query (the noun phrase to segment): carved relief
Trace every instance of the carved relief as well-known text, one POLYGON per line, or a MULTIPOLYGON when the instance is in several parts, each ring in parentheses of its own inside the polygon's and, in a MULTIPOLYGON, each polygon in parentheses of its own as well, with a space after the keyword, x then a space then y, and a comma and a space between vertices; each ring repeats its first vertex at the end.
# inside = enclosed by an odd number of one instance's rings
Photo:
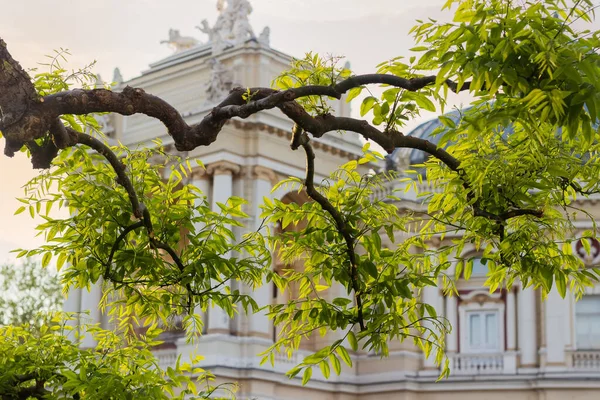
POLYGON ((215 58, 213 58, 208 61, 211 71, 209 79, 205 86, 206 96, 205 104, 215 104, 227 96, 233 85, 233 74, 221 63, 215 58))
POLYGON ((573 243, 573 247, 574 253, 588 266, 594 265, 600 263, 600 243, 597 239, 593 238, 583 238, 573 243), (583 241, 587 241, 589 248, 589 254, 586 248, 583 241))
POLYGON ((464 295, 461 295, 460 299, 462 305, 471 304, 478 304, 481 306, 486 303, 504 303, 500 293, 496 292, 491 294, 488 291, 477 290, 464 295))

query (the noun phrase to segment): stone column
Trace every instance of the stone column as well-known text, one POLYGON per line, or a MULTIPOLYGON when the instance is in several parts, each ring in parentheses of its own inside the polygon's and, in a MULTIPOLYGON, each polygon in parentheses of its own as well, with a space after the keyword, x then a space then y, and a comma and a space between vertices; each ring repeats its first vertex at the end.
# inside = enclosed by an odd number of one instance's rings
MULTIPOLYGON (((217 203, 225 204, 232 195, 233 191, 233 175, 239 173, 240 169, 238 165, 225 161, 221 161, 208 165, 207 172, 213 175, 213 183, 211 203, 211 207, 213 211, 220 212, 220 208, 217 203)), ((230 333, 230 319, 227 313, 219 307, 211 307, 208 312, 208 324, 207 333, 230 333)))
POLYGON ((506 317, 505 329, 506 331, 506 350, 504 354, 504 374, 516 374, 517 370, 517 339, 516 326, 517 324, 516 297, 514 289, 507 290, 505 303, 506 317))
MULTIPOLYGON (((443 315, 442 304, 442 297, 440 291, 438 287, 430 286, 425 286, 422 290, 422 303, 429 304, 434 307, 438 316, 443 315)), ((437 365, 435 363, 435 355, 437 350, 438 349, 434 347, 431 352, 429 357, 424 359, 424 369, 437 369, 437 365)), ((426 321, 424 325, 431 329, 435 329, 435 324, 431 323, 433 322, 426 321)), ((425 333, 427 338, 428 333, 425 333)))
MULTIPOLYGON (((101 323, 102 317, 99 306, 102 296, 102 283, 101 280, 90 286, 90 291, 82 291, 81 306, 81 312, 89 312, 89 315, 82 315, 80 319, 80 324, 94 325, 101 323)), ((96 347, 96 340, 93 339, 89 333, 86 333, 84 329, 83 336, 81 343, 81 346, 86 348, 96 347)))
POLYGON ((446 347, 447 353, 456 353, 458 350, 458 334, 457 336, 459 320, 458 319, 458 309, 457 311, 458 300, 456 294, 452 294, 451 296, 446 297, 446 317, 452 327, 452 332, 447 335, 446 342, 446 347))
MULTIPOLYGON (((204 195, 209 203, 210 205, 211 185, 211 177, 205 169, 199 168, 193 172, 192 177, 192 184, 196 187, 201 190, 204 195)), ((195 308, 194 313, 200 316, 203 323, 202 331, 205 333, 208 327, 207 315, 200 306, 195 308)), ((193 224, 197 233, 204 228, 204 223, 197 222, 193 224)), ((198 206, 202 204, 202 198, 195 199, 195 206, 198 206)))
MULTIPOLYGON (((263 197, 271 198, 271 190, 276 180, 276 174, 271 170, 267 168, 259 166, 255 166, 252 171, 254 180, 253 195, 251 207, 253 220, 253 230, 258 230, 262 223, 262 218, 260 218, 262 211, 260 207, 263 203, 263 197)), ((271 339, 272 335, 273 325, 267 315, 268 309, 249 316, 248 335, 271 339)), ((263 285, 253 290, 253 297, 260 307, 266 306, 271 304, 273 293, 272 283, 263 282, 263 285)))
POLYGON ((63 304, 63 311, 67 313, 72 313, 77 314, 72 316, 75 319, 69 321, 67 325, 71 327, 71 330, 67 332, 67 336, 71 341, 75 341, 76 337, 76 333, 78 332, 80 323, 80 318, 77 313, 81 313, 81 304, 82 290, 79 288, 72 287, 69 292, 68 295, 63 304))
MULTIPOLYGON (((204 195, 209 203, 210 205, 211 195, 211 177, 206 170, 199 167, 199 168, 193 171, 192 178, 192 184, 199 189, 204 195)), ((201 199, 197 199, 194 205, 198 205, 201 203, 201 199)))
POLYGON ((512 289, 507 291, 506 296, 506 350, 513 353, 516 349, 516 303, 515 294, 512 289))
POLYGON ((564 325, 570 323, 568 312, 568 301, 562 298, 555 287, 547 296, 545 310, 546 336, 546 365, 550 367, 560 367, 565 365, 565 329, 564 325))
POLYGON ((537 335, 536 322, 536 292, 532 287, 520 290, 518 298, 518 342, 520 353, 520 368, 529 368, 536 367, 538 363, 537 335))

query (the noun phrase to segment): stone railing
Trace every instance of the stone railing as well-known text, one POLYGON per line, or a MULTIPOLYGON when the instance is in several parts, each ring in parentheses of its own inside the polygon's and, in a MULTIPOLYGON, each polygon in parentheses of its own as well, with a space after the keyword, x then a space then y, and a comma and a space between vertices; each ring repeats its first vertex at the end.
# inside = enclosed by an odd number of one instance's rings
POLYGON ((450 355, 450 371, 451 375, 476 375, 499 374, 507 373, 508 363, 505 363, 505 354, 479 354, 475 355, 467 354, 456 354, 454 355, 450 355))
POLYGON ((593 350, 587 351, 579 350, 571 353, 570 356, 571 360, 571 365, 574 369, 581 370, 593 370, 600 371, 600 350, 593 350))
MULTIPOLYGON (((374 192, 372 197, 375 199, 384 199, 388 196, 395 196, 407 200, 421 202, 422 198, 417 196, 417 194, 442 192, 443 188, 434 186, 426 182, 416 184, 417 192, 416 194, 413 186, 407 191, 405 190, 409 182, 400 182, 398 179, 387 183, 379 188, 373 189, 374 192)), ((401 177, 397 178, 401 180, 401 177)))
POLYGON ((176 347, 171 349, 161 349, 153 351, 153 355, 156 357, 158 366, 163 370, 165 370, 169 367, 175 367, 176 362, 178 356, 176 347))
POLYGON ((285 351, 282 353, 275 353, 274 359, 276 367, 278 365, 285 365, 289 367, 290 368, 298 364, 298 354, 299 353, 295 352, 291 355, 291 358, 288 358, 288 356, 285 351))

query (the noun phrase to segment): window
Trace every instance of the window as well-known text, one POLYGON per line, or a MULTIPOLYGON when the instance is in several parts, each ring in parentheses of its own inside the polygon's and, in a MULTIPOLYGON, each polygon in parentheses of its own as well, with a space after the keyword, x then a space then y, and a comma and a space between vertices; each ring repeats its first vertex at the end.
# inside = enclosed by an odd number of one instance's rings
POLYGON ((473 264, 472 265, 472 272, 471 276, 476 277, 482 277, 486 276, 488 272, 488 268, 487 265, 483 264, 481 259, 482 258, 478 257, 472 259, 473 264))
POLYGON ((498 311, 472 311, 466 313, 468 328, 467 332, 468 336, 467 344, 470 351, 500 351, 500 333, 498 321, 498 311))
POLYGON ((577 348, 583 350, 600 349, 600 295, 589 295, 581 297, 583 298, 576 303, 575 311, 576 329, 576 340, 577 348))

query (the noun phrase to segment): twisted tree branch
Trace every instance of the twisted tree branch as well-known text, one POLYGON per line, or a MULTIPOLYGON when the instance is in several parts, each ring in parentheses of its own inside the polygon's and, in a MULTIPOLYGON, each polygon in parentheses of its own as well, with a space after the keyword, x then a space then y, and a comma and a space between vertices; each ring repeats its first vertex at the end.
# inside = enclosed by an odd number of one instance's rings
POLYGON ((123 231, 117 238, 113 244, 106 264, 104 276, 105 280, 110 278, 110 267, 115 254, 118 249, 120 244, 126 237, 129 233, 140 227, 144 226, 144 221, 137 221, 137 222, 126 227, 123 231))
POLYGON ((315 168, 314 166, 315 154, 309 142, 309 138, 302 130, 302 128, 295 126, 293 132, 291 147, 293 151, 299 147, 303 148, 306 154, 306 174, 305 183, 307 194, 321 206, 325 211, 329 213, 334 220, 338 231, 343 237, 347 248, 346 253, 350 263, 350 274, 353 291, 354 289, 357 308, 357 318, 361 330, 365 330, 361 293, 359 285, 358 269, 355 250, 355 239, 353 233, 345 220, 343 215, 317 190, 314 184, 314 176, 315 168))
MULTIPOLYGON (((409 79, 386 74, 369 74, 350 77, 333 86, 308 86, 279 91, 266 88, 235 89, 197 125, 189 126, 177 110, 165 101, 142 90, 127 87, 120 93, 103 89, 83 90, 72 90, 38 98, 30 79, 20 66, 7 51, 5 43, 0 38, 0 60, 5 66, 0 72, 0 86, 6 88, 0 96, 0 127, 7 140, 5 153, 10 156, 28 142, 31 148, 38 150, 31 142, 45 136, 49 131, 53 139, 53 145, 48 144, 36 159, 36 168, 47 168, 56 149, 67 147, 65 131, 57 123, 57 117, 66 114, 79 115, 100 112, 113 112, 125 115, 141 113, 159 120, 165 125, 178 151, 190 151, 197 147, 208 145, 215 141, 226 121, 234 117, 246 118, 260 111, 278 107, 295 122, 317 137, 334 130, 347 130, 354 131, 379 144, 389 153, 396 147, 418 148, 438 157, 452 169, 458 168, 458 161, 429 142, 418 138, 405 139, 403 135, 397 132, 384 133, 371 126, 365 121, 346 118, 339 118, 328 115, 312 117, 293 100, 308 96, 327 96, 339 99, 345 93, 352 88, 370 84, 385 84, 413 91, 419 90, 436 82, 435 75, 409 79), (250 93, 249 99, 244 98, 244 93, 250 93)), ((453 81, 446 81, 447 86, 456 91, 468 89, 468 83, 459 88, 453 81)))

